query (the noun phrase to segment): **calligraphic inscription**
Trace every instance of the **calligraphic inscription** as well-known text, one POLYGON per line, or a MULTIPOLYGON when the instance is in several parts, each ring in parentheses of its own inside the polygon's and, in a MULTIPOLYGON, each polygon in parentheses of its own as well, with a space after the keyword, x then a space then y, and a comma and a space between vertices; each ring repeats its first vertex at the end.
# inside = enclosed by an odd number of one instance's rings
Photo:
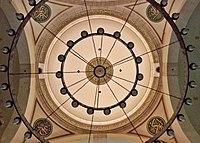
POLYGON ((51 8, 46 4, 43 5, 33 13, 32 17, 36 22, 40 23, 44 23, 45 22, 50 18, 51 14, 51 8))
POLYGON ((45 137, 49 136, 52 132, 53 131, 53 127, 50 121, 44 118, 41 118, 35 121, 33 126, 36 131, 40 136, 45 137))
POLYGON ((147 129, 150 134, 155 135, 161 131, 166 123, 164 119, 158 116, 152 118, 148 121, 147 125, 147 129))
POLYGON ((146 14, 149 20, 153 22, 157 22, 157 23, 162 21, 164 18, 162 14, 163 13, 159 13, 161 12, 153 6, 151 5, 149 5, 146 10, 146 14))

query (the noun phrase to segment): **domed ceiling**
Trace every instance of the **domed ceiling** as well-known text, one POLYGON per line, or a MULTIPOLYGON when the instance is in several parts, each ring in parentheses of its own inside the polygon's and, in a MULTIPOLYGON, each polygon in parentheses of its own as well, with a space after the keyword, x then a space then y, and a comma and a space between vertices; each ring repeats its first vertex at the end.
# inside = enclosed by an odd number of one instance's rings
MULTIPOLYGON (((86 0, 82 1, 78 0, 50 0, 33 1, 19 0, 21 1, 13 0, 12 3, 18 14, 19 21, 21 16, 26 16, 22 21, 19 27, 12 46, 17 49, 24 46, 24 50, 28 49, 24 56, 29 58, 29 60, 20 56, 21 51, 18 49, 19 59, 19 71, 15 70, 9 70, 9 74, 15 77, 19 77, 19 82, 20 90, 25 90, 22 82, 25 78, 30 86, 23 95, 27 95, 28 100, 27 105, 21 101, 21 96, 15 99, 15 95, 12 95, 13 101, 19 102, 15 106, 26 126, 26 128, 22 123, 15 135, 9 142, 46 142, 59 143, 63 142, 76 143, 99 143, 126 142, 149 143, 153 141, 166 143, 175 143, 184 140, 189 143, 189 140, 184 133, 181 126, 176 118, 184 102, 189 103, 189 99, 185 97, 188 87, 188 58, 186 53, 185 44, 178 29, 173 21, 169 16, 175 13, 179 13, 184 5, 185 1, 168 0, 166 8, 164 4, 160 7, 160 1, 148 0, 138 0, 134 1, 128 0, 116 0, 112 1, 108 0, 94 1, 86 0), (178 70, 184 71, 180 74, 185 77, 180 85, 179 75, 178 70), (24 32, 27 40, 27 46, 24 39, 20 38, 20 32, 24 32), (26 105, 26 111, 19 110, 26 105), (168 50, 176 47, 176 50, 168 50), (183 59, 179 60, 180 54, 183 59), (174 87, 168 86, 173 83, 174 87), (30 138, 31 134, 35 135, 30 138)), ((14 60, 12 56, 9 56, 10 61, 14 60)), ((10 82, 11 87, 15 85, 10 82)))

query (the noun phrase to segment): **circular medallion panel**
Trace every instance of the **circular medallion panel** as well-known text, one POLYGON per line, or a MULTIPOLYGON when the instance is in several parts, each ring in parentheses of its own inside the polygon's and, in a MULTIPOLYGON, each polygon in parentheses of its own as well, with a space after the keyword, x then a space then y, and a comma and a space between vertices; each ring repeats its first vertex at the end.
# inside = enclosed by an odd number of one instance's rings
POLYGON ((157 22, 155 23, 161 22, 164 18, 162 14, 163 13, 158 12, 160 11, 158 10, 154 7, 155 6, 149 5, 146 10, 146 14, 149 20, 153 22, 157 22))
POLYGON ((155 135, 161 131, 166 123, 164 119, 158 116, 152 118, 148 121, 147 125, 147 129, 150 134, 155 135))
POLYGON ((40 118, 36 120, 33 125, 34 128, 39 135, 43 137, 47 137, 52 133, 53 129, 53 127, 50 121, 44 118, 40 118))
POLYGON ((50 18, 51 14, 51 8, 46 4, 44 5, 43 5, 37 10, 36 10, 32 16, 32 17, 36 22, 40 23, 44 23, 45 22, 50 18))
POLYGON ((112 65, 109 60, 106 59, 102 57, 98 57, 96 58, 92 58, 94 59, 90 60, 86 67, 86 75, 87 77, 93 84, 98 85, 102 85, 107 83, 111 80, 113 73, 113 69, 112 65), (89 78, 92 77, 94 78, 89 78))

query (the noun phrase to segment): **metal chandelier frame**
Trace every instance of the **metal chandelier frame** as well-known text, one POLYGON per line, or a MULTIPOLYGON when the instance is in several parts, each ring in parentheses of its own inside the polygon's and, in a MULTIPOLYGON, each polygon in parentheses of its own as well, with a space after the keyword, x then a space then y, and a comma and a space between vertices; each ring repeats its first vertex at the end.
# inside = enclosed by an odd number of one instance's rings
MULTIPOLYGON (((184 57, 183 60, 185 67, 184 71, 186 75, 185 78, 184 88, 184 92, 179 100, 179 101, 178 105, 174 111, 174 113, 167 123, 164 126, 163 130, 158 133, 148 140, 145 143, 151 143, 156 142, 159 137, 170 128, 171 125, 177 117, 182 107, 185 102, 187 93, 188 92, 189 82, 189 61, 187 51, 183 38, 184 32, 178 28, 174 21, 177 19, 173 19, 166 11, 165 12, 164 5, 158 3, 154 0, 147 0, 147 2, 148 2, 161 12, 164 17, 170 25, 174 32, 177 38, 180 45, 181 50, 184 57)), ((7 73, 8 83, 8 89, 14 106, 20 118, 28 129, 30 134, 33 134, 40 142, 45 143, 50 143, 46 139, 39 135, 36 131, 31 125, 26 118, 22 112, 18 103, 16 95, 12 93, 11 87, 10 76, 10 68, 8 67, 7 73)), ((23 32, 24 28, 29 20, 30 20, 34 12, 47 2, 49 1, 47 0, 42 0, 37 4, 32 3, 34 4, 31 6, 34 6, 31 10, 23 19, 20 25, 13 36, 14 36, 14 38, 12 44, 10 48, 10 52, 8 54, 8 61, 7 65, 9 66, 10 65, 11 58, 11 54, 12 52, 16 47, 21 34, 23 32)), ((136 0, 136 1, 124 25, 126 24, 138 1, 139 0, 136 0)), ((88 12, 86 0, 84 0, 84 3, 87 11, 88 21, 91 27, 91 24, 89 18, 89 14, 88 12)), ((134 129, 138 135, 142 143, 143 142, 144 143, 137 131, 136 130, 133 125, 134 129)), ((29 0, 29 5, 30 3, 31 0, 29 0)), ((90 134, 92 133, 90 130, 90 134)), ((159 47, 158 50, 160 49, 159 47)))

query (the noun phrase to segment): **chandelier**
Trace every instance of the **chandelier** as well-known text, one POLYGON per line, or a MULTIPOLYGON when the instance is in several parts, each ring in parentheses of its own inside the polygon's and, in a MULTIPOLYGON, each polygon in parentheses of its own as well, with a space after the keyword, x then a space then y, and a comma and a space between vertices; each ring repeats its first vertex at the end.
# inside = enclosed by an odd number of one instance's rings
POLYGON ((65 128, 70 128, 70 130, 77 130, 77 134, 85 133, 88 134, 88 143, 92 142, 92 134, 105 133, 116 133, 132 131, 136 134, 142 143, 156 143, 160 142, 160 137, 166 132, 167 135, 173 137, 175 132, 171 127, 176 119, 181 122, 185 121, 185 117, 180 112, 184 104, 188 105, 192 105, 192 99, 187 96, 188 88, 196 88, 196 81, 190 80, 189 75, 190 70, 195 70, 198 66, 194 63, 189 64, 188 53, 193 51, 194 47, 191 45, 186 46, 183 37, 188 34, 189 29, 185 28, 179 29, 175 23, 179 18, 179 13, 174 13, 170 16, 166 10, 168 4, 168 0, 161 0, 159 4, 154 0, 146 0, 148 5, 146 13, 150 21, 158 24, 164 20, 173 32, 173 38, 165 45, 160 43, 156 43, 156 38, 150 36, 151 32, 145 31, 145 25, 141 25, 133 24, 138 20, 135 11, 140 1, 136 0, 129 10, 129 13, 125 13, 126 17, 120 17, 119 13, 113 13, 108 10, 102 10, 97 7, 90 9, 89 1, 84 0, 80 5, 85 8, 83 13, 80 12, 78 17, 70 19, 66 25, 56 19, 58 25, 62 26, 61 30, 56 31, 56 28, 45 26, 43 23, 47 22, 54 15, 48 0, 41 0, 39 3, 34 0, 27 0, 31 9, 26 16, 21 13, 16 14, 17 19, 21 22, 17 29, 11 29, 7 30, 9 36, 13 37, 13 39, 11 47, 3 47, 2 52, 8 56, 8 60, 7 64, 1 65, 0 71, 7 73, 7 83, 1 83, 1 89, 9 92, 11 99, 7 101, 5 106, 8 108, 14 107, 19 115, 14 120, 14 124, 19 124, 23 122, 28 131, 24 133, 24 138, 29 140, 33 134, 40 142, 46 143, 50 142, 46 139, 53 131, 53 126, 50 119, 57 121, 65 128), (13 69, 13 57, 16 53, 16 49, 21 48, 17 45, 31 19, 50 37, 44 37, 38 40, 41 45, 37 45, 36 66, 28 73, 15 73, 13 69), (35 75, 38 91, 42 93, 38 98, 45 102, 43 106, 46 108, 46 117, 42 117, 35 121, 33 126, 25 116, 20 107, 17 95, 13 90, 15 85, 12 79, 20 76, 26 76, 31 79, 35 75), (163 66, 163 55, 161 51, 168 48, 173 48, 174 44, 181 52, 182 61, 183 80, 181 94, 178 90, 176 95, 172 94, 165 91, 162 84, 163 80, 161 77, 165 74, 163 66), (169 97, 170 100, 176 100, 176 105, 173 105, 173 112, 167 121, 160 116, 152 117, 150 115, 158 104, 162 96, 169 97), (143 138, 138 128, 142 122, 147 122, 147 131, 152 135, 148 138, 143 138), (44 44, 45 39, 51 39, 47 45, 44 44), (152 127, 155 122, 159 124, 158 128, 152 127), (135 18, 134 22, 130 21, 135 18), (42 132, 41 128, 46 131, 42 132))

